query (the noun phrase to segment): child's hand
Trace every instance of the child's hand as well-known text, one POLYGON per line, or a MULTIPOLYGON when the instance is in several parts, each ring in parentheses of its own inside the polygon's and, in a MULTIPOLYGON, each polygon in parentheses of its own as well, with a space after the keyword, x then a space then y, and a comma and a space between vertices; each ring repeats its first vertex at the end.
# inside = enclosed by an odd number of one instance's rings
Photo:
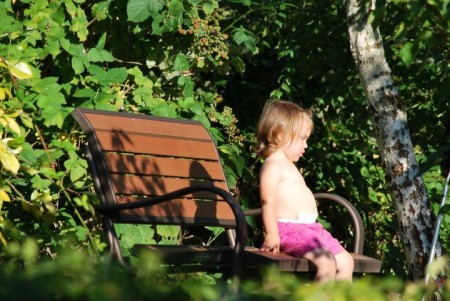
POLYGON ((280 244, 280 239, 278 235, 273 235, 267 234, 263 243, 261 247, 260 248, 261 251, 267 251, 271 252, 278 253, 281 251, 279 250, 280 244))

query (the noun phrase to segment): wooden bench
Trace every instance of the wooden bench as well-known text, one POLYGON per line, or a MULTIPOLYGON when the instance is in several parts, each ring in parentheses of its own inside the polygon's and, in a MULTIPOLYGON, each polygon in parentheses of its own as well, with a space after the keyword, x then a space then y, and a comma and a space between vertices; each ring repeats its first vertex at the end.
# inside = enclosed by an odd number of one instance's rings
MULTIPOLYGON (((220 272, 233 278, 235 283, 239 283, 242 267, 277 263, 283 270, 296 271, 306 271, 315 269, 306 260, 283 254, 274 254, 262 252, 255 248, 245 247, 247 236, 247 227, 245 213, 229 191, 217 148, 209 133, 200 122, 160 117, 77 108, 72 114, 86 135, 86 156, 89 163, 95 189, 101 201, 95 208, 103 217, 103 225, 111 256, 124 266, 128 267, 122 255, 118 238, 114 227, 115 223, 172 225, 187 226, 211 226, 222 227, 227 230, 228 243, 222 246, 186 245, 152 245, 148 247, 161 253, 168 272, 187 271, 201 271, 220 272)), ((364 237, 364 229, 358 213, 354 210, 351 217, 356 221, 356 241, 354 253, 356 271, 363 273, 375 273, 380 271, 381 262, 361 254, 364 237)), ((354 209, 349 203, 338 197, 343 205, 354 209)), ((317 194, 318 198, 330 195, 317 194)))

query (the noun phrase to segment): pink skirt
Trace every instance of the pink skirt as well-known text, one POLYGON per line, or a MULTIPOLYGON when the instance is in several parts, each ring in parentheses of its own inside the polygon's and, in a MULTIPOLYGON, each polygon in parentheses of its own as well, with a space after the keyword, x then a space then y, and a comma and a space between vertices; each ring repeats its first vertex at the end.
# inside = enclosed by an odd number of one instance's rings
POLYGON ((281 246, 280 250, 297 257, 302 257, 307 253, 319 249, 327 249, 331 254, 336 255, 346 250, 341 245, 338 240, 333 237, 328 231, 324 229, 322 225, 318 222, 310 224, 294 223, 288 223, 278 222, 278 226, 281 242, 281 246))

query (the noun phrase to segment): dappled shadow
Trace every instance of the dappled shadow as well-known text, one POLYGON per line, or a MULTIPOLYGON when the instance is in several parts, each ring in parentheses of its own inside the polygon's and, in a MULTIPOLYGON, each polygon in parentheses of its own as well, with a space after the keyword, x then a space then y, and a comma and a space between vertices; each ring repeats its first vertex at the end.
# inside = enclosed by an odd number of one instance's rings
MULTIPOLYGON (((201 224, 207 222, 217 223, 217 195, 212 193, 194 193, 194 198, 198 199, 196 211, 194 215, 194 222, 201 224)), ((193 160, 190 165, 190 185, 204 184, 208 184, 214 186, 212 178, 207 171, 203 165, 199 161, 193 160)))

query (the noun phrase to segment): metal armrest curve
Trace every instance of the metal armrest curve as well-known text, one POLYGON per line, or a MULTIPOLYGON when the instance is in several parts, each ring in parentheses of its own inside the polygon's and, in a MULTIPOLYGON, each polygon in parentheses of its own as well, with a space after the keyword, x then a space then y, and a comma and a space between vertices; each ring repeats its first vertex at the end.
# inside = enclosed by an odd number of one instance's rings
POLYGON ((346 209, 352 220, 355 229, 354 244, 354 248, 353 252, 357 254, 362 254, 363 252, 365 234, 365 230, 361 216, 355 206, 346 199, 338 195, 331 193, 314 193, 314 197, 315 197, 317 201, 324 200, 330 200, 336 202, 346 209))

